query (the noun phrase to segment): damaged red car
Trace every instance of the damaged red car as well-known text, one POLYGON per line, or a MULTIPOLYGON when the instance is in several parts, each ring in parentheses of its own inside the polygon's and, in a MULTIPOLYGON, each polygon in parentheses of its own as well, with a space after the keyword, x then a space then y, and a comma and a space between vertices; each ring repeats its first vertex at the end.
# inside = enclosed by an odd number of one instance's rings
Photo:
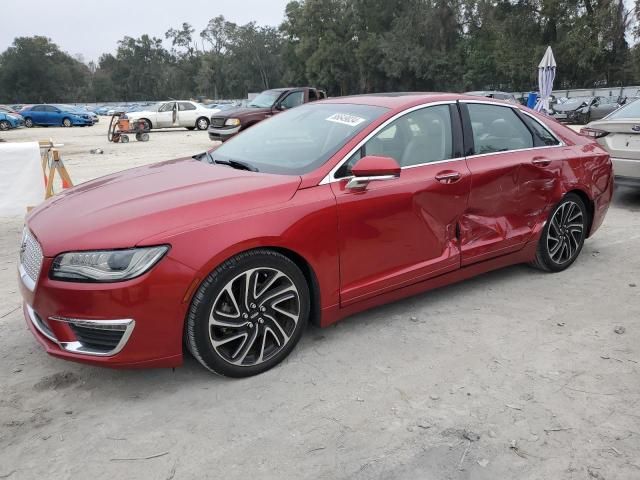
POLYGON ((56 196, 32 211, 27 218, 20 251, 19 272, 26 322, 46 351, 55 357, 110 367, 172 367, 181 364, 186 348, 207 370, 238 378, 260 373, 280 363, 292 350, 310 322, 324 327, 356 312, 512 264, 527 263, 550 273, 565 270, 577 259, 585 241, 600 227, 612 198, 613 178, 610 157, 598 144, 545 117, 516 105, 452 94, 385 94, 338 98, 301 106, 252 127, 215 150, 197 156, 132 169, 87 182, 56 196))

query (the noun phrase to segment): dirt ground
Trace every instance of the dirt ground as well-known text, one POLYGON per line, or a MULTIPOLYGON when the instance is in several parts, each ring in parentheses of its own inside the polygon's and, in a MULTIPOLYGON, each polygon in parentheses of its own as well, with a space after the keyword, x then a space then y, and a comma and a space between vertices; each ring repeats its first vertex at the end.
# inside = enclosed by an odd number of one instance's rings
MULTIPOLYGON (((0 218, 0 478, 21 479, 53 478, 196 479, 326 479, 631 480, 640 476, 640 191, 620 189, 603 227, 588 241, 576 265, 561 274, 544 274, 523 266, 516 266, 354 316, 328 329, 310 328, 291 356, 280 366, 260 376, 238 381, 212 376, 190 357, 177 370, 113 371, 64 362, 45 355, 25 326, 17 290, 16 263, 22 219, 0 218)), ((74 180, 85 180, 127 167, 200 152, 210 144, 205 132, 172 131, 152 134, 149 144, 107 145, 105 123, 91 128, 23 130, 2 135, 6 140, 53 138, 66 144, 63 153, 74 180), (91 155, 90 148, 104 148, 105 155, 91 155)))

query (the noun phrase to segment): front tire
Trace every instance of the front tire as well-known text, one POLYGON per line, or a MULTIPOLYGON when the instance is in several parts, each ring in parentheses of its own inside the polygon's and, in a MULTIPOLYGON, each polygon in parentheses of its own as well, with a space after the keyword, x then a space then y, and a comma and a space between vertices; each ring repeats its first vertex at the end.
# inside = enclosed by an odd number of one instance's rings
POLYGON ((581 252, 586 238, 589 221, 589 213, 583 201, 578 195, 571 193, 566 195, 558 205, 552 210, 549 219, 542 232, 533 266, 547 272, 561 272, 573 264, 581 252))
POLYGON ((187 319, 185 333, 187 347, 193 355, 204 367, 217 374, 239 378, 259 374, 277 365, 291 352, 299 340, 308 320, 310 309, 309 287, 303 274, 296 264, 284 255, 270 250, 259 249, 242 253, 226 261, 214 270, 203 282, 194 296, 187 319))
POLYGON ((25 117, 25 125, 27 128, 31 128, 35 125, 34 124, 32 119, 27 117, 26 119, 25 117))
POLYGON ((72 121, 68 118, 64 118, 62 122, 62 125, 67 128, 72 126, 72 121))
POLYGON ((11 128, 11 124, 7 121, 6 120, 2 120, 1 122, 0 120, 0 131, 7 131, 11 128))
POLYGON ((141 122, 143 125, 144 130, 151 130, 152 128, 152 124, 150 120, 146 119, 141 119, 141 122))

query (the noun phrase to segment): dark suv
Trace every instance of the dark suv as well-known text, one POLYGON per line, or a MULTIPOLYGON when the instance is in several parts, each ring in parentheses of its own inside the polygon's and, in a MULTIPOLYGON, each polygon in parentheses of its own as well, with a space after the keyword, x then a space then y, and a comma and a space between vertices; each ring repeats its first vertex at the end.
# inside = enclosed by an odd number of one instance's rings
POLYGON ((240 131, 253 125, 282 111, 310 102, 327 98, 324 91, 308 87, 289 87, 267 90, 261 93, 248 103, 247 107, 232 109, 217 113, 211 117, 208 131, 210 139, 214 141, 224 141, 232 137, 240 131))

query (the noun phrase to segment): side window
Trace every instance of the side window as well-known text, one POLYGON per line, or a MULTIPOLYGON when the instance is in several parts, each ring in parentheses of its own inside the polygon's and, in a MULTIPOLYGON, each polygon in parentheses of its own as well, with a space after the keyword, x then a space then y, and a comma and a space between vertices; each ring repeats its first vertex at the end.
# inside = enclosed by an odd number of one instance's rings
POLYGON ((196 109, 195 105, 188 102, 180 102, 178 103, 179 111, 197 110, 196 109))
POLYGON ((40 112, 41 111, 45 111, 45 110, 44 106, 39 105, 32 108, 32 111, 40 112))
POLYGON ((471 123, 474 141, 474 154, 482 154, 531 148, 534 146, 533 136, 527 127, 519 118, 512 108, 492 105, 467 103, 471 123))
POLYGON ((370 139, 336 172, 335 177, 339 178, 349 176, 352 168, 358 160, 364 156, 373 155, 392 157, 403 167, 425 164, 453 158, 453 147, 450 112, 448 104, 430 107, 426 107, 404 115, 388 125, 370 139))
POLYGON ((300 105, 304 103, 304 91, 297 91, 289 94, 284 99, 280 104, 284 109, 288 109, 293 108, 300 105))
POLYGON ((46 106, 45 105, 44 110, 48 112, 53 113, 59 112, 59 109, 55 107, 51 106, 46 106))
POLYGON ((158 111, 161 112, 165 112, 172 111, 174 103, 166 103, 160 107, 158 111))
POLYGON ((560 142, 542 125, 537 121, 530 117, 525 115, 524 117, 527 124, 534 133, 535 141, 536 146, 550 146, 559 145, 560 142))

